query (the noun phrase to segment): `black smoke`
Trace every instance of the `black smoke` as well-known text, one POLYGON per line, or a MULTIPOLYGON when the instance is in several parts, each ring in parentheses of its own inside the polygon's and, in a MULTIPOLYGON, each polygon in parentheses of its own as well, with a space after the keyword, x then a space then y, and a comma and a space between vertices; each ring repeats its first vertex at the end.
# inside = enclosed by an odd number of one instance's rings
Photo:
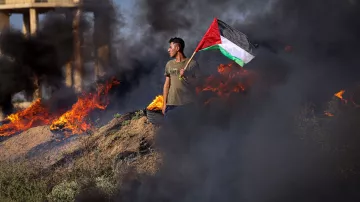
MULTIPOLYGON (((2 100, 1 105, 5 114, 13 113, 12 108, 11 99, 14 94, 24 91, 30 100, 39 83, 48 85, 56 89, 61 89, 64 85, 64 81, 63 66, 73 58, 74 40, 72 18, 67 16, 62 13, 51 13, 45 17, 35 35, 26 36, 18 30, 12 29, 3 30, 1 34, 0 48, 3 55, 1 57, 2 64, 0 69, 1 79, 0 83, 1 89, 0 96, 2 100)), ((82 21, 82 27, 86 28, 86 22, 82 21)))

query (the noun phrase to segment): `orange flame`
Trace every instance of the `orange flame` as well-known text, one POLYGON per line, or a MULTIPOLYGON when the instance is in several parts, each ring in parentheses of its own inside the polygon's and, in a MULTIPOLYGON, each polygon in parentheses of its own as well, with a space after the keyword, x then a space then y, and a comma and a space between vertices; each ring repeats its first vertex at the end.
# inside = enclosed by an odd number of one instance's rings
POLYGON ((99 85, 97 89, 97 93, 95 94, 92 93, 84 94, 80 97, 77 102, 73 105, 71 109, 57 119, 53 121, 50 127, 50 130, 63 130, 67 133, 82 133, 92 129, 92 125, 86 122, 85 119, 91 111, 95 109, 99 109, 104 110, 107 106, 109 101, 106 97, 109 91, 114 85, 118 85, 120 83, 114 79, 113 81, 104 85, 99 85), (105 95, 105 102, 103 99, 105 95))
POLYGON ((343 100, 343 95, 345 92, 345 90, 342 90, 333 95, 343 100))
POLYGON ((10 122, 0 126, 0 136, 9 136, 28 129, 33 127, 52 124, 50 126, 50 130, 59 130, 63 129, 69 131, 72 133, 80 133, 88 130, 92 128, 92 125, 84 121, 89 113, 95 109, 104 109, 107 107, 109 100, 105 98, 109 91, 114 85, 118 85, 120 83, 113 79, 112 81, 107 83, 104 85, 99 85, 96 94, 91 93, 83 94, 78 100, 72 107, 69 111, 59 117, 50 114, 48 110, 42 104, 40 98, 34 102, 27 108, 23 110, 10 115, 4 120, 10 122))
POLYGON ((159 96, 155 96, 157 97, 148 105, 147 110, 153 111, 162 110, 163 106, 163 96, 161 95, 157 95, 159 96))
POLYGON ((9 136, 22 131, 29 129, 29 128, 44 125, 50 124, 54 117, 51 116, 46 108, 42 106, 41 101, 42 100, 38 99, 35 101, 27 108, 14 114, 9 115, 5 120, 11 121, 9 123, 5 124, 0 127, 0 136, 9 136))
MULTIPOLYGON (((226 65, 222 64, 218 66, 218 71, 219 75, 213 75, 207 78, 204 85, 196 88, 197 93, 208 91, 214 92, 217 96, 225 98, 229 97, 233 93, 244 92, 252 82, 249 80, 250 72, 240 67, 235 66, 231 63, 226 65)), ((204 103, 207 104, 211 101, 211 99, 207 101, 204 103)))
MULTIPOLYGON (((348 104, 348 100, 343 98, 345 91, 346 90, 340 90, 340 91, 334 94, 334 96, 338 98, 343 102, 346 104, 348 104)), ((333 117, 335 115, 327 111, 325 111, 324 114, 329 117, 333 117)), ((349 103, 353 103, 355 106, 356 107, 357 107, 356 103, 353 100, 351 96, 350 100, 351 102, 349 103)))
POLYGON ((345 90, 342 90, 338 92, 333 95, 338 98, 346 104, 348 101, 348 100, 343 98, 343 96, 345 92, 345 90))

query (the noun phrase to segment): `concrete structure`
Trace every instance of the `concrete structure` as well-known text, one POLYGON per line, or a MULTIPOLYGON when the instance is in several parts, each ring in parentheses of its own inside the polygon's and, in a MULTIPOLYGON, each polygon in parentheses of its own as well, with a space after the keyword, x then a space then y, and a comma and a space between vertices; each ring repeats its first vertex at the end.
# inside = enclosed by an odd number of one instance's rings
MULTIPOLYGON (((96 48, 95 52, 95 62, 96 66, 94 70, 97 77, 105 72, 104 68, 105 64, 108 60, 110 52, 109 49, 109 41, 108 37, 98 37, 100 33, 110 33, 110 30, 104 29, 104 19, 98 11, 99 6, 107 5, 105 0, 0 0, 0 30, 5 29, 9 26, 10 16, 12 14, 23 14, 23 33, 26 35, 30 35, 35 34, 38 27, 39 15, 50 11, 56 8, 69 9, 73 10, 74 15, 70 17, 74 18, 74 31, 76 42, 74 47, 75 51, 74 61, 69 61, 65 68, 66 76, 66 85, 71 86, 77 89, 77 91, 81 91, 82 87, 83 64, 81 56, 81 38, 77 29, 77 25, 79 21, 81 12, 94 12, 94 44, 96 48)), ((42 95, 38 94, 37 97, 42 95)))

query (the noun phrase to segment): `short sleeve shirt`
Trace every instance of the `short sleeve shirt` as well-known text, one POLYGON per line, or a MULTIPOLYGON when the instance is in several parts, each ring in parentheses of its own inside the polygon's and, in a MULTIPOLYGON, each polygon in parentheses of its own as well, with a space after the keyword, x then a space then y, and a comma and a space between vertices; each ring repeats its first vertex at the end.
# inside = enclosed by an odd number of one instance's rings
MULTIPOLYGON (((180 70, 185 67, 186 64, 190 58, 186 58, 183 62, 178 62, 174 59, 169 61, 166 65, 165 70, 165 76, 170 77, 170 86, 168 95, 167 100, 167 105, 182 105, 187 104, 193 102, 196 95, 196 86, 192 83, 185 79, 179 79, 180 70)), ((192 60, 187 68, 184 73, 184 76, 189 77, 195 78, 199 77, 200 73, 199 67, 198 63, 194 60, 192 60)))

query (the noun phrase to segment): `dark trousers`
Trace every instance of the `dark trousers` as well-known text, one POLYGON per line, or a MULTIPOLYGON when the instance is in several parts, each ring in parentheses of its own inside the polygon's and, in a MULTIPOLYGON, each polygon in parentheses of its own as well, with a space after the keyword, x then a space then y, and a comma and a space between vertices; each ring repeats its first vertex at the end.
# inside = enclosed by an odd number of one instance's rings
POLYGON ((164 118, 167 119, 168 118, 168 114, 178 107, 177 105, 167 105, 165 109, 164 118))
POLYGON ((188 108, 194 104, 192 103, 188 103, 190 104, 180 105, 167 105, 165 109, 164 118, 166 121, 172 114, 176 114, 178 111, 180 114, 181 110, 188 108))

